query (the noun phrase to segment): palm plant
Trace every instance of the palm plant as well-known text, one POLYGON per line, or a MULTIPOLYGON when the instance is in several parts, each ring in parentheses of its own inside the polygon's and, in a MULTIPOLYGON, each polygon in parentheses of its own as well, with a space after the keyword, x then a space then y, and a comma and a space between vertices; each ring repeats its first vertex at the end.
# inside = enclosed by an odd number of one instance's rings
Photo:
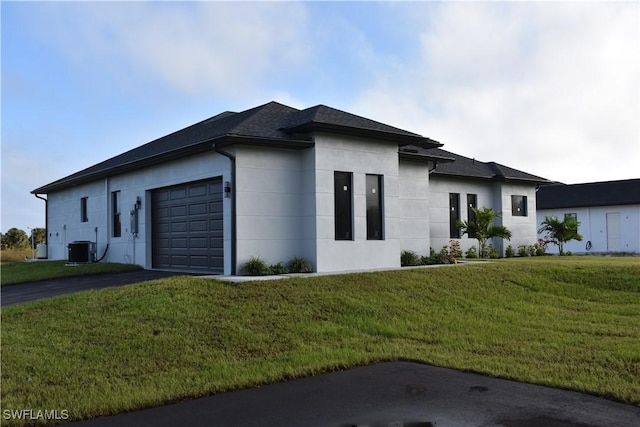
POLYGON ((571 240, 581 241, 583 236, 578 233, 578 228, 580 224, 577 219, 571 216, 567 216, 562 222, 556 217, 546 216, 537 233, 547 233, 550 241, 558 246, 560 255, 564 255, 563 247, 565 243, 571 240))
POLYGON ((501 216, 497 212, 490 208, 484 208, 480 209, 476 208, 471 208, 475 214, 475 221, 464 221, 458 220, 457 225, 461 230, 462 235, 466 234, 477 239, 479 244, 480 257, 485 259, 488 255, 487 246, 487 241, 492 238, 501 238, 510 240, 512 233, 505 226, 493 224, 493 221, 501 216))

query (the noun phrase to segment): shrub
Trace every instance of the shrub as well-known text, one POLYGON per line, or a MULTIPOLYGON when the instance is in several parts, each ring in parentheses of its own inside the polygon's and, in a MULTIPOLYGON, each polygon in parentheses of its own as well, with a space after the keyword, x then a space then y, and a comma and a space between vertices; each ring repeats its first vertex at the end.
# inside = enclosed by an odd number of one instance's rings
POLYGON ((305 259, 301 257, 295 257, 289 261, 288 266, 289 272, 294 273, 309 273, 313 271, 313 268, 309 262, 305 259))
POLYGON ((245 275, 258 276, 273 274, 270 268, 262 258, 258 257, 251 257, 244 265, 242 269, 245 275))
POLYGON ((437 264, 450 264, 449 249, 447 246, 443 246, 439 253, 436 255, 435 259, 437 264))
POLYGON ((510 245, 507 246, 505 254, 507 258, 510 258, 515 256, 515 252, 512 246, 510 245))
POLYGON ((422 264, 422 260, 416 252, 408 250, 403 250, 401 253, 401 266, 417 266, 422 264))
POLYGON ((269 269, 271 272, 271 274, 285 274, 289 273, 289 271, 286 266, 281 263, 283 262, 277 262, 279 263, 270 266, 269 269))
POLYGON ((526 245, 522 245, 518 246, 518 256, 523 257, 525 257, 529 255, 528 250, 526 245))
POLYGON ((471 246, 466 252, 465 254, 466 258, 471 258, 469 259, 477 258, 478 256, 477 250, 475 246, 471 246))
POLYGON ((460 259, 463 255, 462 251, 460 247, 460 242, 456 240, 450 240, 449 245, 449 262, 455 262, 456 259, 460 259))
POLYGON ((500 258, 500 255, 497 249, 492 245, 488 245, 487 250, 487 252, 489 256, 489 258, 493 259, 497 259, 500 258))
POLYGON ((421 257, 421 264, 424 265, 432 265, 437 263, 436 257, 437 255, 434 249, 430 247, 430 252, 429 256, 425 256, 421 257))

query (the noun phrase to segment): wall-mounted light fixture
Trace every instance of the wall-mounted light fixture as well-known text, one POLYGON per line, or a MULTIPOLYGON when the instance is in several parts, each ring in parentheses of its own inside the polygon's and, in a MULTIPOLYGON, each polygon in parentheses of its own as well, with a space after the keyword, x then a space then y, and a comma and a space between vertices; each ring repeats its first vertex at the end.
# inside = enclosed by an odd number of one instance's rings
POLYGON ((231 194, 231 186, 230 182, 226 181, 225 180, 224 187, 224 196, 225 198, 229 198, 231 194))

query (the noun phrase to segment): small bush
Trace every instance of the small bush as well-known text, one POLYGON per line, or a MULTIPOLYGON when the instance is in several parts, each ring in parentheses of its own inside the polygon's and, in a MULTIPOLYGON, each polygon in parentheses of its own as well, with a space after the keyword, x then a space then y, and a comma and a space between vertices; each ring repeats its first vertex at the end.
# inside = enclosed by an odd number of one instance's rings
POLYGON ((465 253, 466 258, 474 259, 479 257, 478 256, 477 250, 475 246, 471 246, 465 253))
POLYGON ((507 245, 509 246, 506 249, 505 256, 508 258, 514 257, 515 256, 515 252, 512 246, 511 245, 507 245))
POLYGON ((518 247, 518 256, 523 257, 529 256, 528 250, 526 245, 521 245, 519 246, 518 247))
POLYGON ((305 259, 301 257, 295 257, 289 261, 288 266, 289 272, 294 273, 309 273, 313 271, 313 269, 309 262, 305 259))
POLYGON ((258 257, 252 257, 243 265, 243 271, 245 275, 256 276, 261 276, 266 275, 273 274, 270 268, 262 258, 258 257))
POLYGON ((416 252, 408 250, 403 250, 401 253, 401 266, 417 266, 422 264, 422 261, 420 257, 416 252))
POLYGON ((449 249, 447 246, 443 246, 441 250, 438 253, 435 258, 437 264, 450 264, 449 249))
POLYGON ((449 261, 450 263, 455 262, 456 259, 458 259, 462 258, 463 254, 462 250, 460 247, 460 242, 456 240, 450 240, 449 245, 449 261))
POLYGON ((283 262, 277 262, 279 263, 270 266, 269 269, 271 272, 271 274, 287 274, 290 272, 289 271, 286 266, 281 263, 283 262))
POLYGON ((493 259, 497 259, 500 258, 500 255, 497 249, 492 245, 488 245, 487 250, 487 252, 489 256, 489 258, 493 259))
POLYGON ((430 252, 429 256, 425 256, 421 257, 421 264, 424 265, 432 265, 437 263, 436 258, 436 253, 434 249, 430 247, 430 252))

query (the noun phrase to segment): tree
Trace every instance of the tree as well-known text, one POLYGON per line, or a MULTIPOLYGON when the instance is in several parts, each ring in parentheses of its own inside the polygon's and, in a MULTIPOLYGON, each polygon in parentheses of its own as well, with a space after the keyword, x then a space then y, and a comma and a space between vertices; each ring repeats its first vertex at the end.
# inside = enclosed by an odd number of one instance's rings
POLYGON ((22 230, 15 228, 10 228, 6 233, 2 235, 2 247, 9 249, 15 249, 24 248, 29 246, 29 239, 26 233, 22 230))
POLYGON ((462 221, 458 220, 457 226, 461 228, 461 233, 469 235, 469 237, 474 237, 478 240, 479 246, 480 257, 485 258, 488 256, 486 242, 492 238, 501 238, 510 240, 512 234, 505 226, 492 224, 494 220, 501 216, 492 209, 486 207, 481 209, 475 208, 471 208, 475 214, 475 221, 462 221))
POLYGON ((31 230, 31 235, 30 237, 29 235, 29 240, 31 243, 31 237, 32 235, 33 237, 34 244, 38 244, 45 243, 46 237, 46 229, 42 228, 34 228, 32 229, 31 230))
POLYGON ((564 255, 563 247, 566 242, 573 240, 581 241, 583 237, 578 232, 578 228, 580 224, 575 217, 567 216, 561 221, 556 217, 546 216, 537 233, 546 233, 550 242, 555 244, 558 246, 560 255, 564 255))

